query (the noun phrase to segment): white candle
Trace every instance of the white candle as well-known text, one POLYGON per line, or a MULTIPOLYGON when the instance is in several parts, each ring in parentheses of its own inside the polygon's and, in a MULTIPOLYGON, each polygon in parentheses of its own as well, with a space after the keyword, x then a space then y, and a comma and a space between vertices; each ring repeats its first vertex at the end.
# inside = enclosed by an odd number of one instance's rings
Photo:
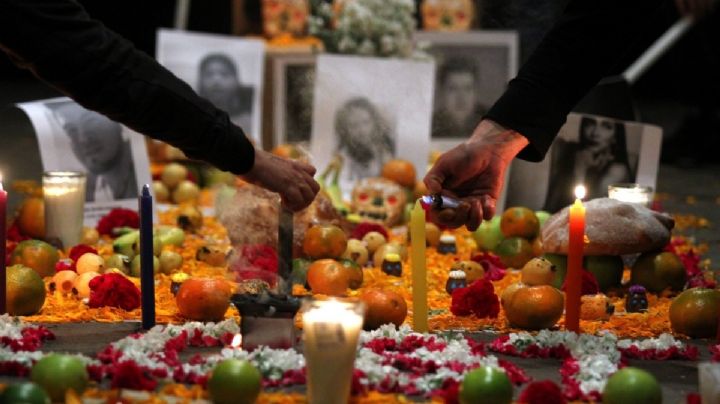
POLYGON ((335 300, 305 302, 302 311, 304 350, 307 373, 307 387, 308 403, 313 404, 345 404, 349 400, 353 370, 359 336, 363 322, 364 305, 360 303, 335 300))
POLYGON ((45 217, 46 239, 52 241, 59 241, 64 249, 75 246, 81 240, 84 213, 85 193, 85 174, 77 172, 46 172, 43 176, 43 188, 45 217))
POLYGON ((636 203, 648 206, 652 200, 653 193, 651 187, 641 185, 632 183, 625 183, 621 184, 613 184, 608 187, 608 198, 629 203, 636 203))

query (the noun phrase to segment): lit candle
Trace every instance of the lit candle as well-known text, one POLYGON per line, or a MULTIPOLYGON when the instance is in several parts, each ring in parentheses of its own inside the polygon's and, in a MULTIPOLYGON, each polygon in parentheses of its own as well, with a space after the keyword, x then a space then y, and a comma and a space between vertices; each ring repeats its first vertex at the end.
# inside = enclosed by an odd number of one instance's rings
POLYGON ((308 403, 313 404, 344 404, 348 402, 350 395, 353 370, 359 336, 362 327, 365 305, 358 302, 348 302, 331 299, 324 301, 307 301, 303 304, 302 311, 303 334, 304 348, 303 352, 306 360, 308 403))
POLYGON ((576 201, 569 209, 569 232, 568 251, 565 299, 565 323, 566 329, 577 333, 580 331, 579 322, 579 317, 581 301, 582 266, 584 245, 585 225, 585 209, 581 201, 584 198, 586 191, 584 186, 580 185, 575 188, 576 201))
POLYGON ((146 330, 152 328, 155 324, 155 308, 153 250, 152 206, 152 198, 150 194, 149 185, 145 184, 142 189, 142 192, 139 198, 140 224, 140 234, 141 300, 142 327, 146 330))
POLYGON ((2 181, 2 177, 0 174, 0 314, 4 314, 7 312, 6 307, 6 261, 5 263, 6 255, 6 216, 7 194, 3 187, 2 181))
POLYGON ((428 332, 428 314, 427 291, 426 255, 425 212, 418 200, 412 210, 410 222, 411 252, 412 287, 413 305, 413 329, 417 332, 428 332))
POLYGON ((653 191, 652 187, 639 185, 634 183, 620 183, 616 184, 612 184, 608 186, 608 198, 629 203, 636 203, 648 206, 652 200, 653 195, 653 191))
POLYGON ((62 248, 71 248, 81 241, 86 187, 85 185, 86 179, 85 174, 78 172, 66 172, 57 171, 43 173, 43 187, 46 239, 62 248))

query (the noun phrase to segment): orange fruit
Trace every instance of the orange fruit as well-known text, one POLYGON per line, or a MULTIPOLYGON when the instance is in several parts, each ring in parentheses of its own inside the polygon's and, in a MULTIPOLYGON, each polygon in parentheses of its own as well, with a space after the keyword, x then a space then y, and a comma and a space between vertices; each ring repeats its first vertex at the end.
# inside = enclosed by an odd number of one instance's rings
POLYGON ((520 237, 528 239, 531 239, 537 236, 540 228, 539 221, 533 210, 523 207, 511 207, 502 214, 500 225, 501 231, 505 237, 520 237))
POLYGON ((176 301, 179 313, 183 317, 191 320, 200 321, 218 321, 222 320, 230 304, 230 299, 232 292, 229 283, 222 279, 202 278, 191 278, 182 283, 176 295, 176 301))
POLYGON ((385 178, 393 181, 406 188, 414 189, 416 185, 416 173, 414 165, 410 161, 399 159, 394 159, 385 163, 382 169, 381 176, 385 178))
POLYGON ((340 263, 332 259, 321 259, 312 263, 308 269, 307 276, 307 281, 313 293, 336 296, 345 294, 350 284, 350 271, 340 263))
POLYGON ((411 200, 415 200, 420 198, 423 196, 428 194, 429 192, 426 186, 422 180, 417 180, 413 192, 413 197, 415 197, 411 200))
POLYGON ((45 285, 43 281, 37 273, 31 268, 21 265, 14 265, 7 268, 6 287, 6 294, 7 310, 9 314, 14 316, 27 315, 32 315, 38 313, 44 304, 46 296, 45 285))
POLYGON ((500 302, 503 308, 507 310, 506 307, 509 303, 517 290, 528 286, 520 282, 515 282, 506 287, 503 291, 500 297, 500 302))
POLYGON ((391 323, 399 327, 404 321, 407 315, 407 305, 403 297, 399 294, 390 290, 374 289, 367 289, 362 292, 360 298, 366 305, 366 311, 364 321, 364 329, 369 330, 375 329, 385 324, 391 323))
POLYGON ((341 262, 348 272, 349 283, 349 287, 354 290, 360 288, 363 282, 364 277, 363 270, 360 265, 356 262, 352 260, 347 259, 343 259, 341 262))
POLYGON ((496 256, 497 254, 504 266, 512 268, 520 269, 529 261, 534 257, 533 249, 528 240, 520 237, 512 237, 502 240, 495 250, 496 256))
POLYGON ((313 226, 306 232, 303 243, 303 252, 313 259, 330 258, 339 258, 345 251, 347 247, 347 237, 343 230, 335 225, 322 224, 313 226))
POLYGON ((718 328, 718 316, 720 309, 720 291, 712 289, 698 288, 692 288, 683 292, 674 299, 671 304, 669 310, 669 315, 671 326, 674 332, 684 334, 693 338, 706 338, 715 336, 718 328))
POLYGON ((564 295, 557 289, 548 285, 540 285, 542 286, 521 287, 516 290, 511 296, 509 301, 505 307, 506 316, 511 326, 526 329, 534 330, 545 329, 553 327, 563 314, 564 304, 564 295))
POLYGON ((17 219, 17 223, 20 231, 25 235, 32 238, 42 239, 45 235, 44 203, 42 198, 36 197, 29 197, 24 200, 19 209, 17 219))
POLYGON ((55 273, 55 265, 59 259, 59 255, 57 249, 51 245, 41 240, 26 240, 19 243, 11 255, 11 265, 20 264, 29 267, 36 271, 42 277, 53 276, 55 273))

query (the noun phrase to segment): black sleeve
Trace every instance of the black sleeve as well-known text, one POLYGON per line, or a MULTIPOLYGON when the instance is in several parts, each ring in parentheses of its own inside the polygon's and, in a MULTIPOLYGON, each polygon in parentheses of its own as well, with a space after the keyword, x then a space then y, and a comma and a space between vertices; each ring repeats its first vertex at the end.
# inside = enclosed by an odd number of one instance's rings
POLYGON ((660 0, 571 0, 563 15, 546 36, 515 78, 509 84, 505 92, 488 113, 486 117, 525 136, 531 143, 517 157, 531 161, 542 160, 558 131, 565 122, 567 115, 576 104, 619 60, 652 15, 661 5, 660 0))
POLYGON ((254 164, 254 148, 241 129, 231 123, 227 114, 200 97, 187 85, 147 55, 136 49, 130 43, 88 16, 82 7, 74 0, 0 0, 0 48, 9 54, 16 64, 32 71, 35 75, 87 108, 101 113, 143 134, 169 143, 183 150, 189 157, 206 161, 223 170, 241 174, 248 171, 254 164))

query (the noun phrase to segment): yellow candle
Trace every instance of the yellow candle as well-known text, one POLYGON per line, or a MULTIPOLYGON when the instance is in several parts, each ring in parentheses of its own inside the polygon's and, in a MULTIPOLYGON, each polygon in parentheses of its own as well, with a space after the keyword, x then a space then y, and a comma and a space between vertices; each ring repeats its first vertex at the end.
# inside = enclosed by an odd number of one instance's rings
POLYGON ((412 293, 413 297, 413 329, 417 332, 427 332, 429 328, 428 323, 427 281, 426 254, 425 213, 418 200, 411 212, 410 226, 411 246, 412 293))

